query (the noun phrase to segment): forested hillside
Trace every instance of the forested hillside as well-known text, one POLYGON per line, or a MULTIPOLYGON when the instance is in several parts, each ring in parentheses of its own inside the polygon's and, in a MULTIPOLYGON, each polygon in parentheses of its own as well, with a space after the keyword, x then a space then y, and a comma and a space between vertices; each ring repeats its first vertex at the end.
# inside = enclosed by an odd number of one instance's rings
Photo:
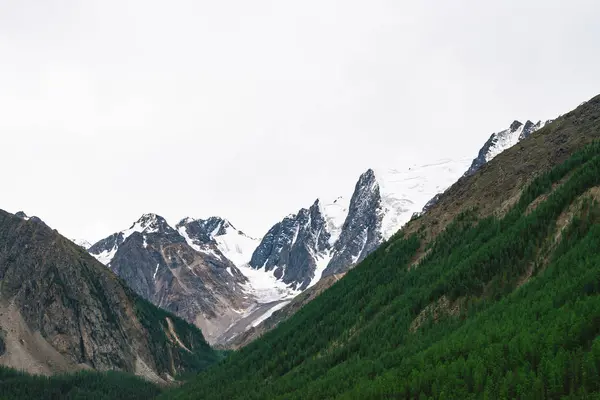
POLYGON ((136 376, 119 372, 95 372, 88 371, 50 377, 42 376, 33 376, 0 366, 0 399, 84 399, 107 400, 133 400, 138 399, 143 400, 155 397, 160 393, 160 387, 155 384, 136 376))
POLYGON ((302 308, 295 316, 186 385, 164 394, 164 398, 205 399, 446 398, 594 398, 600 389, 600 203, 600 143, 592 140, 600 135, 600 100, 598 96, 535 134, 450 190, 432 213, 412 222, 316 299, 302 308), (465 187, 498 189, 499 183, 480 181, 500 175, 508 193, 471 192, 473 201, 455 205, 465 187), (506 166, 519 173, 507 176, 500 174, 503 159, 528 160, 528 164, 506 166), (444 206, 451 217, 432 219, 444 206), (540 155, 537 166, 531 155, 522 155, 529 150, 540 155), (533 148, 534 143, 546 146, 533 148))

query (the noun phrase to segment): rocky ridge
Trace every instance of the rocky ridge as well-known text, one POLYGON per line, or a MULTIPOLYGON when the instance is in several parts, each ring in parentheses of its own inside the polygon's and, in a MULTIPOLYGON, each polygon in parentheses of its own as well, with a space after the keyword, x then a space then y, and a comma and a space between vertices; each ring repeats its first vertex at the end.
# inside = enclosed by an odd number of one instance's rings
POLYGON ((115 233, 92 246, 88 251, 123 279, 136 293, 156 305, 174 313, 201 328, 209 343, 241 313, 252 304, 252 299, 245 293, 244 286, 248 281, 232 262, 223 255, 211 235, 201 229, 195 230, 197 224, 192 221, 179 225, 179 230, 170 226, 164 218, 155 214, 145 214, 128 229, 115 233))
POLYGON ((216 355, 208 346, 199 330, 176 317, 149 304, 135 294, 114 274, 93 258, 83 249, 60 235, 37 218, 29 218, 22 212, 17 216, 0 210, 0 279, 2 286, 0 293, 0 336, 1 346, 0 364, 38 374, 47 374, 93 368, 97 370, 119 370, 137 374, 157 382, 167 382, 175 374, 200 370, 216 360, 216 355))

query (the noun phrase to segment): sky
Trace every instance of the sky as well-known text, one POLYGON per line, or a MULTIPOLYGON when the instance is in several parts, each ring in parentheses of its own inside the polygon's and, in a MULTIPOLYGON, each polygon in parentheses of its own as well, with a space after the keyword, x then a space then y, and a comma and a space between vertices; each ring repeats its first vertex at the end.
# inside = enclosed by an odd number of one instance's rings
POLYGON ((359 175, 370 167, 399 168, 445 158, 473 157, 492 132, 507 128, 511 122, 555 118, 600 92, 600 3, 594 0, 486 1, 314 0, 292 1, 276 0, 170 1, 138 0, 0 0, 0 180, 0 209, 36 215, 68 237, 94 241, 130 226, 143 213, 154 212, 173 222, 187 216, 198 218, 219 215, 253 236, 261 236, 282 217, 310 205, 318 197, 350 196, 359 175))

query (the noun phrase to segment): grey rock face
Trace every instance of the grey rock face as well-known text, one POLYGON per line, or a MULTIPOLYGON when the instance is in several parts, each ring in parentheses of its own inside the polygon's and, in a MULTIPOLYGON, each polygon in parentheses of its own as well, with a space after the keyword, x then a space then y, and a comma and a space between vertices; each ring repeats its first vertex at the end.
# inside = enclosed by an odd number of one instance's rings
MULTIPOLYGON (((216 245, 214 238, 225 234, 229 228, 236 230, 230 222, 219 217, 211 217, 205 220, 201 219, 193 219, 187 218, 182 220, 175 226, 178 231, 182 228, 185 228, 187 235, 193 240, 195 244, 202 245, 210 245, 211 243, 216 245)), ((243 232, 239 231, 237 232, 243 235, 243 232)))
POLYGON ((382 243, 381 222, 383 217, 381 209, 381 197, 379 187, 373 170, 369 169, 358 179, 350 204, 349 211, 340 236, 334 245, 332 257, 322 276, 327 276, 346 271, 362 260, 382 243))
POLYGON ((28 216, 25 212, 21 211, 18 212, 14 214, 14 215, 19 218, 25 220, 26 220, 44 225, 45 226, 47 226, 43 220, 36 216, 28 216))
POLYGON ((200 220, 191 220, 185 219, 181 221, 176 225, 177 229, 185 228, 187 233, 193 240, 196 244, 201 245, 209 245, 212 241, 210 233, 211 231, 207 229, 206 221, 200 220))
POLYGON ((442 193, 438 193, 431 199, 426 203, 422 210, 420 214, 427 212, 430 209, 436 204, 437 204, 439 200, 442 195, 442 193))
POLYGON ((18 211, 18 212, 14 214, 15 216, 25 220, 29 219, 29 218, 26 213, 22 211, 18 211))
POLYGON ((211 217, 205 220, 201 219, 184 218, 176 226, 178 231, 188 242, 192 247, 199 251, 214 255, 217 248, 220 251, 219 256, 224 256, 236 266, 247 265, 251 257, 252 253, 260 241, 249 236, 240 230, 236 229, 229 221, 219 217, 211 217))
POLYGON ((486 163, 485 156, 488 150, 492 146, 493 134, 480 150, 477 156, 473 161, 469 169, 465 172, 465 176, 469 176, 474 174, 477 171, 486 163))
POLYGON ((122 244, 124 240, 123 233, 119 232, 111 235, 106 238, 99 241, 91 246, 88 250, 92 255, 98 255, 104 252, 109 252, 114 249, 116 249, 122 244))
POLYGON ((527 120, 519 136, 518 141, 520 141, 526 138, 530 135, 536 130, 540 128, 541 122, 539 122, 535 124, 529 120, 527 120))
MULTIPOLYGON (((477 157, 473 161, 469 169, 465 173, 465 177, 473 174, 483 166, 487 161, 487 155, 492 147, 496 146, 497 138, 498 133, 493 133, 485 143, 479 151, 477 157)), ((514 124, 514 121, 511 125, 511 128, 514 124)))
MULTIPOLYGON (((76 370, 83 365, 100 370, 121 370, 139 374, 138 363, 144 363, 152 373, 164 377, 185 371, 187 362, 179 346, 167 340, 158 340, 145 329, 151 326, 156 330, 167 329, 166 313, 148 305, 144 314, 139 314, 140 299, 111 272, 79 247, 43 224, 17 217, 0 210, 0 279, 2 283, 0 305, 3 322, 0 328, 7 339, 7 351, 17 351, 35 362, 27 362, 18 368, 30 369, 42 365, 49 372, 76 370), (12 336, 22 327, 20 318, 27 327, 20 338, 12 336), (26 332, 39 332, 40 337, 30 336, 26 332)), ((205 346, 202 351, 211 352, 198 330, 187 324, 179 325, 178 334, 191 349, 193 344, 205 346)))
POLYGON ((232 227, 229 221, 223 219, 219 217, 214 217, 214 216, 204 220, 196 220, 197 223, 202 226, 207 235, 213 236, 217 236, 222 235, 226 233, 227 228, 232 227))
POLYGON ((271 228, 253 254, 250 264, 255 269, 264 268, 268 271, 274 271, 275 276, 299 290, 305 289, 314 278, 318 262, 329 259, 322 275, 323 277, 347 271, 373 251, 383 242, 382 227, 383 213, 381 196, 377 179, 373 170, 370 169, 361 175, 356 185, 341 232, 335 242, 330 243, 331 234, 328 230, 327 219, 318 200, 308 209, 302 209, 296 214, 288 216, 271 228))
POLYGON ((477 156, 473 161, 469 169, 465 172, 464 176, 469 176, 473 174, 498 154, 507 148, 530 136, 531 134, 540 129, 552 121, 540 122, 535 124, 528 119, 525 124, 515 120, 508 129, 492 134, 482 147, 477 156))
POLYGON ((314 276, 317 264, 317 259, 330 249, 329 240, 330 236, 318 199, 314 204, 308 209, 303 208, 297 214, 288 216, 270 229, 252 255, 250 266, 257 269, 264 268, 268 271, 274 271, 274 275, 279 279, 297 289, 303 290, 309 285, 314 276))
MULTIPOLYGON (((90 253, 98 255, 106 251, 115 251, 107 266, 118 275, 138 294, 156 305, 169 311, 202 328, 209 342, 221 327, 208 327, 208 321, 217 320, 230 314, 233 310, 245 308, 247 301, 243 286, 247 280, 241 273, 219 250, 207 232, 209 228, 217 229, 216 220, 212 220, 205 224, 195 221, 186 224, 183 220, 177 227, 185 226, 192 243, 188 243, 184 237, 161 217, 154 214, 146 214, 127 231, 116 233, 97 243, 89 249, 90 253)), ((214 321, 210 324, 220 324, 214 321)))

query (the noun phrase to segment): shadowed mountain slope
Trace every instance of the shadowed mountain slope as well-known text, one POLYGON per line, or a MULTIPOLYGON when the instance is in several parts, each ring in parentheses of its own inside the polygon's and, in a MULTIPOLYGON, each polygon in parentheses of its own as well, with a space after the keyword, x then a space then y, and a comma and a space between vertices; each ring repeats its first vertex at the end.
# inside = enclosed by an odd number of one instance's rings
POLYGON ((33 219, 26 219, 0 210, 0 364, 39 374, 75 371, 81 369, 116 370, 134 373, 156 382, 164 382, 181 373, 201 370, 216 361, 218 357, 205 341, 200 330, 169 313, 159 309, 134 294, 116 275, 78 246, 44 224, 33 219))

